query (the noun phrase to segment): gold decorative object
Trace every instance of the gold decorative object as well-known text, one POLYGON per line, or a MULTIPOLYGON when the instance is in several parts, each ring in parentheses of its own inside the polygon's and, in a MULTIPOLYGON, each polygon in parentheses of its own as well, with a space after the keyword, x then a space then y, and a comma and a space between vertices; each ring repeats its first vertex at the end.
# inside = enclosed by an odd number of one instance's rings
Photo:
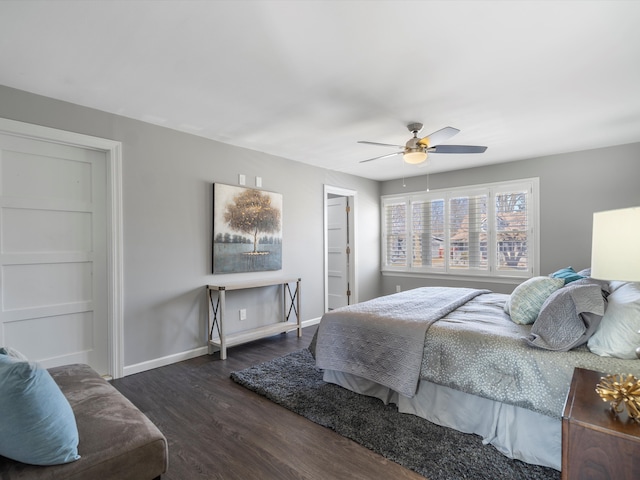
POLYGON ((615 375, 610 375, 601 378, 600 382, 596 387, 596 391, 604 402, 610 402, 612 410, 616 413, 622 413, 626 408, 628 415, 636 421, 640 421, 640 381, 630 374, 617 374, 615 375))

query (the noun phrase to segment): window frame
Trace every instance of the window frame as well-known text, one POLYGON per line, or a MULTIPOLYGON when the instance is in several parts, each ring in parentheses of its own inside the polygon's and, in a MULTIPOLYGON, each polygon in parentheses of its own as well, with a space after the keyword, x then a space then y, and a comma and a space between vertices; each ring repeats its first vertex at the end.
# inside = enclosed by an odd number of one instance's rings
POLYGON ((539 211, 539 177, 514 180, 407 193, 385 195, 381 196, 381 271, 383 275, 456 279, 486 279, 496 283, 518 283, 524 279, 539 275, 539 234, 540 230, 539 211), (477 268, 451 268, 449 256, 444 256, 443 267, 425 266, 415 266, 413 252, 413 226, 411 217, 414 204, 427 201, 444 200, 444 252, 449 252, 452 234, 450 230, 450 198, 471 197, 487 194, 487 255, 488 265, 487 269, 477 268), (527 268, 522 270, 499 270, 498 263, 495 195, 527 191, 527 268), (404 204, 407 217, 405 223, 406 265, 392 265, 387 262, 387 228, 386 207, 393 204, 404 204))

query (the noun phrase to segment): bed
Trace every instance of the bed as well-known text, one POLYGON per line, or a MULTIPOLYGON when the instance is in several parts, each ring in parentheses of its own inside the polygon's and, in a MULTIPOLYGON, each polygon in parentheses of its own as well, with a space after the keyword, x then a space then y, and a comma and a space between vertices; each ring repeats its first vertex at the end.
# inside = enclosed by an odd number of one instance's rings
POLYGON ((576 276, 570 279, 561 276, 535 277, 524 282, 509 296, 484 290, 461 288, 425 287, 386 296, 328 312, 321 320, 313 343, 317 366, 324 370, 324 380, 362 394, 372 396, 397 405, 399 410, 466 433, 475 433, 508 457, 561 470, 561 416, 574 368, 578 367, 610 373, 630 373, 640 377, 640 362, 635 355, 635 347, 640 345, 640 284, 596 281, 569 268, 576 276))

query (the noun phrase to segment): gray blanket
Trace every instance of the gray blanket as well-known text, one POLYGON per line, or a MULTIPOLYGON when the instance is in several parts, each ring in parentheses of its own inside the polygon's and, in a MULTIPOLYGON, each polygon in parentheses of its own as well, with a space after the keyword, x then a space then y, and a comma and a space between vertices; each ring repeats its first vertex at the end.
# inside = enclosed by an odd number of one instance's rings
POLYGON ((488 291, 468 288, 424 287, 334 310, 324 315, 318 329, 316 352, 316 363, 319 368, 335 370, 360 376, 384 385, 408 397, 414 397, 419 380, 426 332, 433 323, 475 297, 488 291))

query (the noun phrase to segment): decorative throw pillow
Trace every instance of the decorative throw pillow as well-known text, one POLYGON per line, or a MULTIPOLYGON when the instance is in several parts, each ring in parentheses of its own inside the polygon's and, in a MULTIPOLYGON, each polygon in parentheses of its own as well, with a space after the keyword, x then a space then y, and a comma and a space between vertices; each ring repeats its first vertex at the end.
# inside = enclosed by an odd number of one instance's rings
POLYGON ((571 266, 566 268, 561 269, 551 274, 550 277, 557 278, 563 278, 565 285, 580 279, 585 278, 585 276, 579 274, 571 266))
POLYGON ((530 345, 548 350, 561 351, 568 351, 587 342, 598 326, 605 312, 606 301, 599 285, 595 284, 580 284, 576 282, 553 292, 544 303, 537 318, 532 326, 529 336, 525 338, 530 345))
POLYGON ((0 354, 3 354, 14 358, 18 360, 27 361, 28 361, 27 357, 17 350, 10 347, 1 347, 0 350, 0 354))
POLYGON ((609 283, 611 293, 612 292, 625 285, 630 282, 624 281, 610 281, 609 283))
MULTIPOLYGON (((598 286, 601 290, 602 294, 606 299, 611 292, 609 281, 596 279, 591 277, 584 277, 584 278, 571 282, 570 287, 574 287, 580 285, 594 285, 598 286)), ((606 309, 606 303, 605 306, 606 309)))
POLYGON ((589 267, 587 268, 582 270, 576 273, 584 277, 591 277, 591 268, 589 267))
POLYGON ((545 300, 555 291, 564 286, 564 280, 560 278, 546 277, 532 277, 516 287, 505 305, 505 310, 514 322, 520 324, 530 324, 535 321, 545 300))
POLYGON ((52 465, 66 463, 79 459, 77 448, 79 439, 76 422, 72 409, 56 383, 47 371, 30 362, 21 361, 4 354, 0 354, 0 455, 21 462, 36 465, 52 465))
POLYGON ((594 353, 603 356, 608 356, 626 359, 636 359, 635 349, 640 346, 640 305, 640 283, 626 282, 614 290, 608 297, 608 305, 599 327, 587 343, 588 348, 594 353))

